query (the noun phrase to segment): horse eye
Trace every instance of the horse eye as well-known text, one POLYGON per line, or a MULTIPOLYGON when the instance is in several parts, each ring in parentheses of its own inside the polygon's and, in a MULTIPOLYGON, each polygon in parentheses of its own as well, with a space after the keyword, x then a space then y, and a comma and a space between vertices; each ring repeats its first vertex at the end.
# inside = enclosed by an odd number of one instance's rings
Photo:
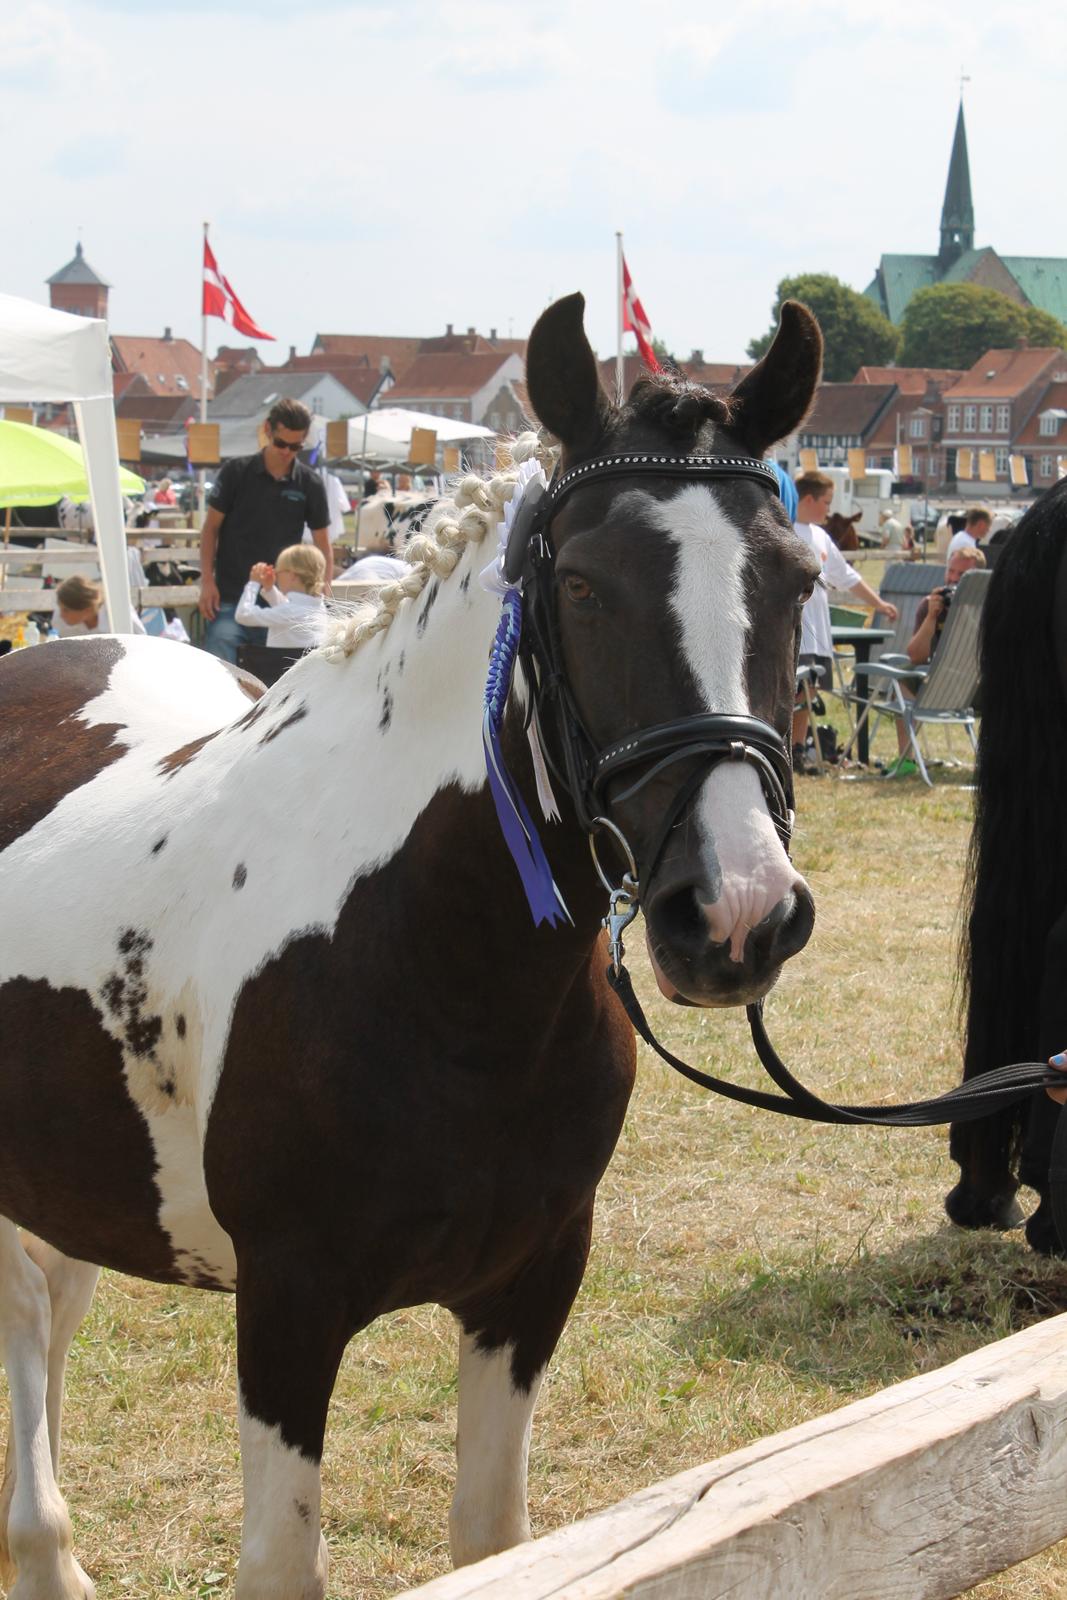
POLYGON ((588 605, 595 602, 594 592, 589 584, 585 579, 574 573, 568 573, 561 578, 561 585, 568 600, 575 605, 588 605))

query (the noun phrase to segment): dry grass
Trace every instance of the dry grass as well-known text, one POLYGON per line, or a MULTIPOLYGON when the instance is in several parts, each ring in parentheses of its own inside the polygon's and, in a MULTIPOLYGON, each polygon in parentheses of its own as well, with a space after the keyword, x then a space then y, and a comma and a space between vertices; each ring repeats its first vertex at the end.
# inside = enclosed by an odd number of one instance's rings
MULTIPOLYGON (((1067 1305, 1067 1270, 1032 1258, 1018 1239, 964 1236, 945 1224, 940 1203, 952 1177, 943 1132, 819 1129, 710 1099, 645 1055, 618 1154, 602 1187, 590 1271, 545 1386, 536 1424, 530 1491, 535 1527, 542 1532, 617 1500, 641 1486, 954 1357, 1067 1305)), ((910 1099, 952 1084, 959 1069, 951 997, 953 922, 971 799, 952 774, 931 793, 916 782, 804 781, 796 857, 816 889, 820 914, 811 947, 791 964, 768 1007, 769 1028, 782 1054, 804 1079, 832 1099, 910 1099)), ((81 1560, 97 1581, 99 1599, 228 1594, 239 1542, 240 1481, 235 1420, 232 1308, 225 1298, 162 1289, 109 1275, 72 1353, 65 1474, 81 1560)), ((387 1317, 352 1343, 336 1390, 325 1465, 324 1506, 337 1600, 391 1595, 447 1569, 446 1521, 452 1474, 455 1339, 449 1317, 430 1308, 387 1317)), ((758 1081, 742 1017, 672 1009, 653 997, 648 1010, 669 1046, 716 1071, 758 1081)), ((1035 1600, 1067 1589, 1067 1550, 1059 1547, 974 1591, 985 1600, 1035 1600)), ((631 962, 643 997, 655 994, 636 939, 631 962)))

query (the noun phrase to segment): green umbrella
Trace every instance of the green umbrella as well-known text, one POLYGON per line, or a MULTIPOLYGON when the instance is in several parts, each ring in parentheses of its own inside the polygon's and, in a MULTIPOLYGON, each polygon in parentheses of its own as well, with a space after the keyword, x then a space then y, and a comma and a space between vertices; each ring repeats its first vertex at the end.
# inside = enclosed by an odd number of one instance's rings
MULTIPOLYGON (((7 420, 0 420, 0 507, 50 505, 65 495, 76 501, 88 501, 90 493, 82 448, 79 443, 45 429, 7 420)), ((144 492, 145 484, 138 476, 120 466, 120 484, 123 494, 138 495, 144 492)))

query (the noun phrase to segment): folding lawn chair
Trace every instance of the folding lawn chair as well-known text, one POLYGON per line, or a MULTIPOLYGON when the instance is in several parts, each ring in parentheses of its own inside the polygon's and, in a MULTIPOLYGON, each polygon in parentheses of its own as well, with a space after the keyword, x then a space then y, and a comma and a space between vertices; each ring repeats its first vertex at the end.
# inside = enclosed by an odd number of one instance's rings
POLYGON ((889 717, 905 726, 908 753, 912 754, 925 783, 932 785, 920 743, 920 734, 928 725, 962 726, 976 752, 975 709, 979 677, 979 631, 981 612, 991 575, 987 570, 973 570, 964 575, 956 589, 935 655, 929 665, 917 667, 906 660, 903 666, 882 659, 856 666, 856 674, 866 676, 871 687, 871 698, 861 719, 889 717), (913 696, 904 693, 904 685, 915 685, 913 696))

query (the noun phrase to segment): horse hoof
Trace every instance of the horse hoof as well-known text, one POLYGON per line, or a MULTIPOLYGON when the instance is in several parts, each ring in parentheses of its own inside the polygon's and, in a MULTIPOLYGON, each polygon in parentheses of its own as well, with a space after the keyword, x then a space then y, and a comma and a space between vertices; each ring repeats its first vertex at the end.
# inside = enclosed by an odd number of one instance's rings
POLYGON ((949 1219, 957 1226, 970 1229, 990 1228, 1005 1231, 1019 1227, 1023 1223, 1024 1213, 1015 1197, 1016 1185, 990 1192, 967 1186, 961 1181, 946 1196, 944 1204, 949 1219))
POLYGON ((1025 1231, 1027 1242, 1035 1252, 1048 1257, 1067 1257, 1067 1248, 1062 1244, 1054 1222, 1051 1205, 1047 1198, 1042 1197, 1038 1207, 1027 1221, 1025 1231))

